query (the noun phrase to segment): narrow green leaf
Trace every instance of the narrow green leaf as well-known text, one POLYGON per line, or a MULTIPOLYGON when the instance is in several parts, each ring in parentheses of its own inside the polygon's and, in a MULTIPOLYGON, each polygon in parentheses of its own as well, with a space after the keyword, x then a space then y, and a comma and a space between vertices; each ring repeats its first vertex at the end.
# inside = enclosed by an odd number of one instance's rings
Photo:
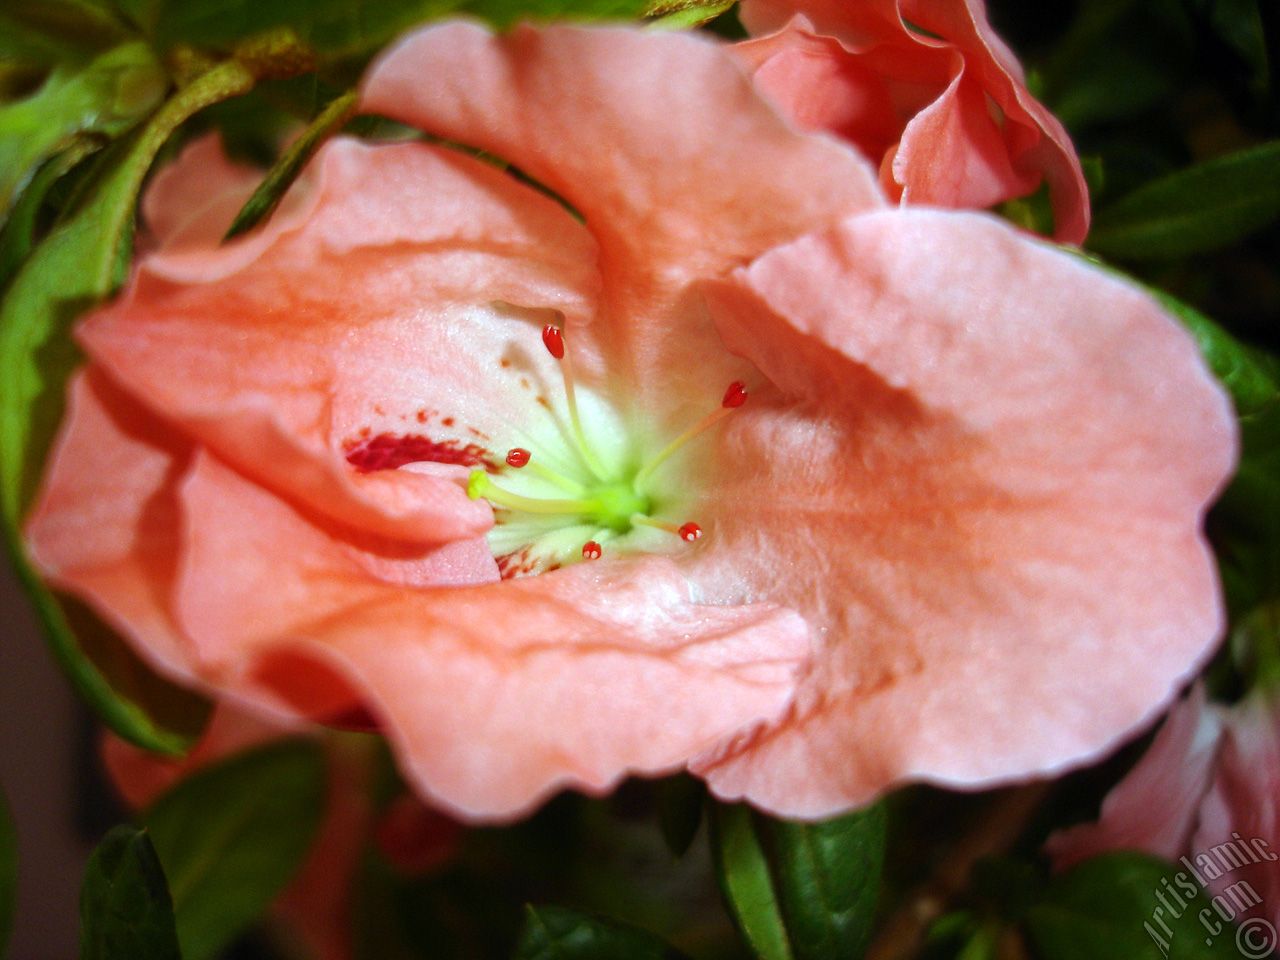
POLYGON ((153 20, 155 38, 162 50, 183 43, 229 52, 247 38, 283 27, 292 28, 300 39, 327 61, 372 54, 415 23, 447 15, 459 6, 459 0, 165 0, 152 6, 147 15, 153 20))
POLYGON ((659 825, 668 848, 675 857, 681 857, 689 848, 701 823, 707 794, 703 781, 687 773, 679 773, 659 781, 656 785, 659 825))
POLYGON ((660 0, 651 4, 644 12, 650 19, 646 26, 652 29, 691 29, 709 22, 730 9, 737 0, 660 0))
POLYGON ((729 805, 712 802, 708 817, 713 857, 722 892, 732 918, 747 945, 759 960, 793 960, 794 956, 770 873, 768 862, 750 808, 745 805, 729 805))
POLYGON ((78 138, 91 134, 114 138, 133 126, 158 104, 168 84, 164 73, 146 44, 134 42, 110 50, 83 66, 62 65, 53 71, 38 91, 26 99, 0 106, 0 219, 7 212, 17 194, 39 166, 51 156, 73 145, 78 138))
POLYGON ((1152 182, 1098 213, 1086 246, 1102 254, 1122 259, 1153 259, 1174 258, 1227 246, 1280 216, 1280 141, 1273 141, 1261 146, 1216 158, 1152 182))
POLYGON ((687 960, 683 954, 659 938, 636 928, 604 920, 564 908, 546 906, 540 907, 528 906, 525 923, 513 955, 513 960, 687 960))
POLYGON ((1231 394, 1238 415, 1243 417, 1255 414, 1276 399, 1280 384, 1276 359, 1256 349, 1244 345, 1201 312, 1163 291, 1151 289, 1152 294, 1185 325, 1195 339, 1211 369, 1231 394))
POLYGON ((13 921, 17 892, 18 862, 17 833, 5 794, 0 789, 0 960, 5 956, 13 921))
POLYGON ((875 804, 861 811, 819 823, 788 822, 756 815, 756 829, 769 858, 777 897, 795 960, 825 960, 832 957, 854 960, 863 955, 868 944, 876 911, 885 846, 886 818, 883 804, 875 804))
POLYGON ((81 960, 180 960, 173 907, 164 872, 146 832, 122 825, 111 830, 90 857, 82 888, 80 904, 81 930, 81 960))
POLYGON ((253 228, 270 216, 290 186, 318 148, 330 137, 339 131, 356 112, 358 91, 353 90, 333 99, 310 125, 302 136, 298 137, 281 156, 234 219, 224 239, 230 239, 253 228))
POLYGON ((104 153, 102 174, 78 210, 50 233, 23 264, 0 306, 0 504, 6 545, 18 573, 33 600, 54 655, 74 686, 109 728, 127 740, 152 751, 174 754, 184 752, 191 738, 160 726, 137 701, 129 699, 80 646, 64 611, 30 565, 20 537, 21 518, 35 488, 41 466, 61 413, 65 381, 80 359, 67 333, 71 322, 85 310, 112 293, 123 279, 129 259, 137 194, 154 156, 177 126, 205 106, 249 90, 256 80, 252 70, 233 60, 209 70, 168 101, 141 130, 104 153))
POLYGON ((1052 880, 1042 901, 1026 910, 1024 925, 1041 960, 1240 960, 1232 924, 1223 924, 1190 872, 1142 853, 1120 852, 1094 857, 1052 880))
POLYGON ((183 780, 154 804, 144 818, 171 884, 179 940, 185 960, 209 960, 259 916, 296 871, 318 828, 325 800, 325 763, 318 743, 308 739, 292 739, 246 753, 183 780))
POLYGON ((648 4, 645 0, 463 0, 460 11, 479 17, 500 29, 504 29, 521 20, 543 21, 564 19, 582 21, 638 18, 643 15, 648 4))
POLYGON ((54 183, 99 147, 92 139, 84 138, 76 141, 68 148, 50 158, 37 170, 15 201, 0 231, 0 292, 6 287, 35 246, 39 213, 54 183))

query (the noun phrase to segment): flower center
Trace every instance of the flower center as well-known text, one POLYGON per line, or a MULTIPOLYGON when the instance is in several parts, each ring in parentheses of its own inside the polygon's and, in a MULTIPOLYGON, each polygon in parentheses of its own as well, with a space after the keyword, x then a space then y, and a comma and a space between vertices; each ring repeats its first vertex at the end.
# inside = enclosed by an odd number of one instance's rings
POLYGON ((540 463, 535 451, 515 447, 506 454, 506 465, 523 475, 516 485, 529 492, 544 492, 556 487, 564 496, 533 496, 510 489, 511 482, 500 485, 483 468, 471 471, 466 489, 471 499, 486 498, 497 510, 490 540, 504 577, 548 570, 578 559, 597 559, 607 553, 609 542, 643 528, 662 531, 689 543, 703 536, 700 525, 689 520, 678 524, 662 517, 668 507, 650 490, 651 477, 674 453, 742 405, 748 394, 742 382, 730 384, 720 407, 692 426, 639 466, 609 469, 585 435, 578 407, 573 364, 562 329, 550 324, 542 330, 543 343, 562 371, 569 418, 569 432, 583 468, 571 477, 540 463))

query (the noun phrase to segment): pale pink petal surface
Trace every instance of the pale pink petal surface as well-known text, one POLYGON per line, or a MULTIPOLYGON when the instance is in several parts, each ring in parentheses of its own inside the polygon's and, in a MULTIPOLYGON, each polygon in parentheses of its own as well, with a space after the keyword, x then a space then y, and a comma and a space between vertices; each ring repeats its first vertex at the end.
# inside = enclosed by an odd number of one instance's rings
MULTIPOLYGON (((769 247, 848 213, 884 205, 869 167, 851 152, 818 138, 799 138, 759 97, 722 49, 695 36, 519 27, 500 38, 472 25, 459 24, 411 35, 379 60, 365 88, 364 107, 496 155, 551 189, 576 209, 600 244, 603 293, 594 328, 584 340, 585 373, 599 380, 599 350, 623 416, 671 407, 687 388, 687 371, 716 363, 723 351, 687 296, 689 283, 742 264, 769 247), (435 64, 432 84, 421 84, 421 63, 435 64)), ((710 366, 704 375, 716 400, 726 383, 710 366)), ((568 316, 571 332, 580 318, 568 316)))
POLYGON ((974 786, 1033 771, 1049 772, 1092 758, 1148 719, 1207 653, 1223 625, 1214 564, 1199 529, 1201 513, 1233 466, 1235 439, 1230 407, 1187 338, 1148 297, 1080 260, 1023 239, 991 217, 904 210, 862 216, 775 250, 715 290, 715 316, 729 345, 747 354, 781 391, 718 439, 719 475, 700 509, 717 534, 690 566, 705 596, 729 603, 767 595, 801 611, 820 636, 821 651, 790 715, 773 727, 698 765, 718 793, 813 817, 866 801, 888 782, 911 778, 974 786))

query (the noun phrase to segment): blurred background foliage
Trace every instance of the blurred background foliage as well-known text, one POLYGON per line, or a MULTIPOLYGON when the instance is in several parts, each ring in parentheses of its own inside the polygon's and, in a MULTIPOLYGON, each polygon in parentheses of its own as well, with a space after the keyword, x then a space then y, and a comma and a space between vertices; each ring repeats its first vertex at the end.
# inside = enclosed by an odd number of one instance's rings
MULTIPOLYGON (((1101 798, 1141 754, 1149 735, 1100 765, 1046 785, 964 796, 917 786, 830 824, 792 825, 709 800, 691 777, 627 784, 608 800, 562 795, 521 825, 468 830, 449 864, 424 876, 403 872, 368 844, 352 902, 361 960, 520 958, 855 960, 876 933, 869 957, 1134 960, 1164 956, 1142 927, 1168 865, 1140 855, 1109 854, 1052 878, 1039 849, 1050 829, 1095 816, 1101 798)), ((640 0, 0 0, 0 467, 0 487, 13 555, 37 600, 57 657, 81 695, 117 734, 151 750, 180 756, 206 717, 208 705, 157 680, 107 630, 38 585, 12 536, 57 415, 62 385, 76 358, 65 333, 70 321, 120 283, 132 247, 135 201, 148 170, 197 133, 217 127, 234 154, 275 170, 238 225, 245 229, 265 215, 317 143, 337 129, 378 137, 403 133, 374 118, 353 117, 348 92, 370 58, 408 25, 453 14, 477 17, 501 27, 520 19, 673 17, 733 39, 743 35, 733 10, 717 3, 653 7, 640 0), (312 130, 280 157, 281 133, 305 124, 312 130)), ((1030 87, 1069 127, 1089 177, 1096 220, 1085 252, 1157 289, 1195 335, 1238 406, 1246 445, 1240 475, 1210 519, 1237 635, 1207 672, 1217 697, 1234 699, 1278 647, 1274 611, 1280 600, 1280 408, 1276 403, 1280 315, 1280 90, 1274 80, 1280 4, 1263 0, 988 0, 989 18, 1026 64, 1030 87)), ((292 949, 259 920, 317 832, 329 754, 298 742, 268 747, 215 768, 167 794, 132 827, 112 830, 89 863, 83 892, 84 957, 289 958, 292 949)), ((0 956, 8 924, 17 855, 0 796, 0 956)), ((375 765, 379 809, 402 789, 383 746, 371 736, 343 735, 375 765)), ((1237 958, 1228 935, 1211 944, 1187 929, 1169 956, 1237 958)), ((1048 207, 1042 194, 1004 205, 1004 215, 1043 232, 1048 207)), ((129 817, 101 794, 99 824, 129 817)))

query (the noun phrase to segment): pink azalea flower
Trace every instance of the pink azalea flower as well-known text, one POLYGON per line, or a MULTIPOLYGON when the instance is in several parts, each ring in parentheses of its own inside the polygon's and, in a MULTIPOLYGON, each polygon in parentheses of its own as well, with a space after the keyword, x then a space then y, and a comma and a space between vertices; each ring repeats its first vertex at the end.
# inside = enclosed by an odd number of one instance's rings
MULTIPOLYGON (((1091 759, 1151 716, 1203 658, 1222 626, 1213 562, 1199 531, 1202 511, 1232 466, 1235 421, 1188 337, 1140 290, 982 214, 888 209, 863 158, 827 137, 797 133, 760 97, 724 48, 696 37, 622 30, 518 29, 502 39, 458 23, 410 34, 372 69, 363 106, 503 159, 574 208, 464 152, 418 142, 373 147, 342 139, 326 146, 296 197, 263 231, 225 245, 174 244, 144 257, 125 293, 78 328, 90 364, 73 386, 69 417, 28 531, 32 552, 51 580, 88 598, 169 675, 294 715, 379 726, 417 789, 463 817, 515 817, 561 787, 603 792, 625 775, 692 767, 720 794, 789 815, 818 817, 862 803, 906 779, 978 787, 1091 759)), ((204 182, 200 155, 187 154, 171 177, 172 199, 204 182)))
POLYGON ((1090 856, 1110 850, 1142 850, 1177 863, 1189 882, 1204 887, 1219 906, 1222 920, 1264 917, 1280 925, 1280 698, 1274 690, 1257 689, 1232 708, 1209 703, 1200 684, 1173 708, 1144 756, 1103 801, 1099 819, 1057 832, 1045 847, 1061 870, 1090 856))
POLYGON ((1047 180, 1058 240, 1068 243, 1082 243, 1090 222, 1088 192, 1079 162, 1065 129, 1029 92, 1017 58, 989 27, 982 0, 743 0, 740 16, 750 32, 760 37, 735 46, 739 57, 752 68, 755 80, 803 129, 827 130, 850 141, 879 166, 886 193, 904 203, 982 209, 1033 192, 1047 180))

